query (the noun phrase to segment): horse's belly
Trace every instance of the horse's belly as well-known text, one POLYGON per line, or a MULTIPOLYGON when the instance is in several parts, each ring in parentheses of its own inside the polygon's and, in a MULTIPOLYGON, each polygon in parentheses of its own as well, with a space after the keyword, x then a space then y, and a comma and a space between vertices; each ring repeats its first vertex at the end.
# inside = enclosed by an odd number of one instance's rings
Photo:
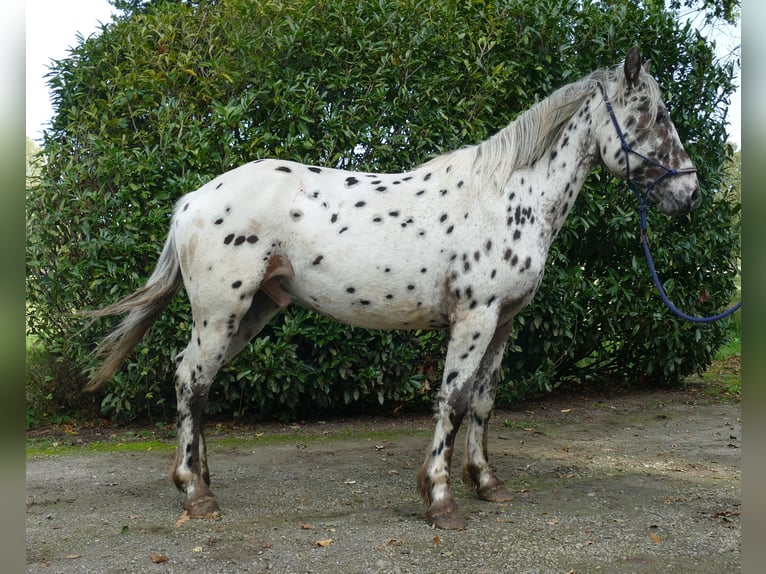
POLYGON ((294 303, 345 324, 372 329, 430 329, 448 326, 449 318, 442 302, 432 292, 422 297, 415 297, 404 294, 396 294, 393 289, 369 288, 365 290, 348 287, 339 291, 329 292, 322 289, 308 291, 293 283, 284 286, 294 303))

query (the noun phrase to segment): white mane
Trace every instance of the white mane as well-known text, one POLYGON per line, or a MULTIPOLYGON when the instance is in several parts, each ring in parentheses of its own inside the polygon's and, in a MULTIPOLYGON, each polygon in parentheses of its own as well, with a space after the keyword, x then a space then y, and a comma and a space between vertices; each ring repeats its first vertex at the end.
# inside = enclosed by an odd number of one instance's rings
MULTIPOLYGON (((610 69, 595 71, 583 79, 559 88, 549 96, 522 113, 507 126, 483 142, 437 156, 422 165, 431 168, 446 162, 457 164, 467 161, 474 165, 479 178, 485 182, 493 179, 501 181, 506 180, 516 170, 532 165, 546 153, 558 138, 568 122, 587 99, 591 98, 598 89, 598 83, 603 84, 613 105, 619 107, 627 104, 628 89, 622 65, 610 69)), ((650 111, 653 122, 661 95, 657 83, 649 74, 642 70, 640 80, 650 99, 650 111)))

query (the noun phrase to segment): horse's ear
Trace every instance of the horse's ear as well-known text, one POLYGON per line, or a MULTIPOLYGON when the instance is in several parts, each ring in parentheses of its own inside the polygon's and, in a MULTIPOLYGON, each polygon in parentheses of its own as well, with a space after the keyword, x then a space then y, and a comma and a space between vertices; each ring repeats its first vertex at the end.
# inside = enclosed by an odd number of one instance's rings
POLYGON ((625 75, 629 86, 633 86, 637 85, 639 76, 641 69, 641 62, 639 48, 635 45, 627 52, 624 68, 625 75))
POLYGON ((647 74, 650 73, 651 64, 651 60, 647 60, 643 65, 643 71, 647 73, 647 74))

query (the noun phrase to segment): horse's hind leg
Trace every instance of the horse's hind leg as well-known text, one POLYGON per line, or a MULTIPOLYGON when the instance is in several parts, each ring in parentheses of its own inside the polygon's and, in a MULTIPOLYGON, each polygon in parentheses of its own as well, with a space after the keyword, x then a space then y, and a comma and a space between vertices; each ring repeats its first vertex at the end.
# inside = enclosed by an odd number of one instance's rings
POLYGON ((215 375, 223 362, 229 338, 224 331, 220 333, 213 332, 201 334, 195 320, 195 326, 191 341, 184 351, 177 356, 176 381, 178 442, 172 476, 176 486, 186 494, 184 508, 193 517, 211 517, 219 510, 218 505, 209 487, 210 477, 207 463, 203 424, 204 420, 204 410, 210 387, 215 375))
POLYGON ((204 432, 204 409, 211 384, 220 366, 234 357, 262 328, 281 307, 260 291, 252 297, 251 302, 233 306, 227 314, 210 310, 199 305, 193 305, 194 327, 191 341, 185 350, 177 357, 176 388, 178 411, 178 444, 173 472, 173 479, 177 487, 186 493, 184 508, 194 518, 205 518, 214 516, 220 510, 210 487, 210 476, 207 462, 204 432))

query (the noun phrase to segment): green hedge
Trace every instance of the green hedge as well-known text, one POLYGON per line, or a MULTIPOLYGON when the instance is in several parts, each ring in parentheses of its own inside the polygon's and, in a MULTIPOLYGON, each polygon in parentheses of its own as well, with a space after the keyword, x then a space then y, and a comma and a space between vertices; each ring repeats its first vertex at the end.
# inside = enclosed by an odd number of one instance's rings
MULTIPOLYGON (((257 157, 277 157, 350 169, 400 171, 442 152, 484 139, 559 86, 600 67, 619 64, 630 45, 639 44, 664 92, 671 114, 700 174, 705 201, 691 216, 675 219, 649 213, 655 259, 672 300, 689 313, 710 313, 730 301, 739 249, 738 204, 727 200, 722 167, 732 150, 726 143, 724 102, 732 90, 733 65, 716 62, 711 46, 690 27, 680 25, 661 3, 556 1, 526 2, 315 0, 267 1, 224 0, 204 2, 156 2, 123 16, 74 48, 69 58, 54 63, 50 76, 56 114, 42 144, 46 165, 39 180, 28 191, 28 326, 58 363, 56 389, 82 386, 89 353, 113 322, 85 329, 75 310, 101 307, 138 288, 154 268, 175 199, 220 173, 257 157)), ((727 322, 697 327, 672 318, 655 294, 638 245, 636 200, 624 186, 598 171, 590 179, 552 251, 540 293, 519 318, 505 360, 499 398, 505 402, 573 381, 593 380, 672 382, 707 366, 726 335, 727 322)), ((293 308, 275 320, 219 377, 210 397, 210 410, 221 416, 256 417, 306 415, 350 405, 402 406, 429 400, 438 384, 446 334, 438 332, 371 332, 342 326, 293 308)), ((184 297, 178 297, 105 391, 102 412, 116 419, 169 417, 174 403, 172 357, 186 345, 191 317, 184 297)))

